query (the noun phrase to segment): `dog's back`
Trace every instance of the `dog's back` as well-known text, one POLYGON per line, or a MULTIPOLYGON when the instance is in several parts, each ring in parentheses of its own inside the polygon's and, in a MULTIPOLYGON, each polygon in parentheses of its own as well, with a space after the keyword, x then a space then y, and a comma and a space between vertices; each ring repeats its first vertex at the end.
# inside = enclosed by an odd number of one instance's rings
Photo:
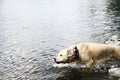
MULTIPOLYGON (((105 58, 109 58, 113 57, 119 59, 120 57, 120 46, 107 45, 103 44, 89 43, 80 43, 79 45, 81 49, 82 51, 83 49, 83 48, 87 48, 84 50, 86 50, 88 55, 92 57, 92 59, 97 60, 105 58), (81 48, 81 47, 82 47, 82 48, 81 48)), ((84 51, 84 52, 85 52, 85 51, 84 51)))

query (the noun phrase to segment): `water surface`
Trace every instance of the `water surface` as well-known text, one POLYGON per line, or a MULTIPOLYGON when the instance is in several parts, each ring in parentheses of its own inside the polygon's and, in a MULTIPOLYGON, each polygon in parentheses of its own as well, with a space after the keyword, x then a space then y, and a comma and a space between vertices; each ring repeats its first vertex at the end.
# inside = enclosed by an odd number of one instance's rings
POLYGON ((80 42, 93 42, 102 43, 108 39, 110 37, 115 34, 119 34, 120 29, 119 24, 120 26, 120 1, 118 0, 0 0, 0 79, 3 80, 81 80, 79 79, 86 80, 101 80, 110 79, 112 78, 107 74, 85 74, 80 72, 80 71, 69 69, 57 69, 52 66, 54 63, 53 59, 57 54, 60 50, 74 44, 78 44, 80 42))

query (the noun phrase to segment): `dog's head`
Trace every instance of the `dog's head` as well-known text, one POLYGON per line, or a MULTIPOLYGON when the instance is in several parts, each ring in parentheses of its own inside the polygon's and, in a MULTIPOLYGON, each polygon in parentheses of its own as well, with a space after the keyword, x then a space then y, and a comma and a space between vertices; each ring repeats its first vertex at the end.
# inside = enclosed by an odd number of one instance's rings
POLYGON ((81 58, 79 56, 79 52, 77 48, 78 47, 72 46, 68 48, 61 51, 54 60, 55 60, 56 63, 68 63, 73 62, 81 58))

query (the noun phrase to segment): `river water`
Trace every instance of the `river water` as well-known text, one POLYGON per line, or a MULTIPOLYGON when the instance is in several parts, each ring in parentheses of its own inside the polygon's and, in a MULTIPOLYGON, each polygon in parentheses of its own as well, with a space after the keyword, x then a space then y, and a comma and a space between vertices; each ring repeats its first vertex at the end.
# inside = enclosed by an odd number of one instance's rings
MULTIPOLYGON (((120 1, 118 0, 0 0, 0 80, 110 80, 111 78, 108 74, 104 73, 100 74, 92 73, 91 74, 85 73, 81 73, 80 71, 74 70, 70 68, 54 68, 53 65, 54 64, 53 58, 57 55, 60 50, 74 44, 78 44, 80 42, 95 42, 102 43, 115 34, 119 35, 120 27, 120 1)), ((112 77, 113 80, 115 80, 116 79, 112 77)))

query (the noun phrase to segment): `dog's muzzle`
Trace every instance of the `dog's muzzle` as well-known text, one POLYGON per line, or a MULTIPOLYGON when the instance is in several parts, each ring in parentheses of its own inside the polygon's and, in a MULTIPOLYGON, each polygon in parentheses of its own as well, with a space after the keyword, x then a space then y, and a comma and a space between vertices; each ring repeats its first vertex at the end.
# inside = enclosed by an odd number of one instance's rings
POLYGON ((54 58, 54 61, 58 64, 60 63, 56 61, 56 58, 54 58))
POLYGON ((60 62, 56 61, 56 58, 54 58, 54 61, 58 64, 63 62, 60 62))
POLYGON ((66 61, 56 61, 56 58, 54 58, 54 60, 57 64, 64 63, 69 63, 66 61))

